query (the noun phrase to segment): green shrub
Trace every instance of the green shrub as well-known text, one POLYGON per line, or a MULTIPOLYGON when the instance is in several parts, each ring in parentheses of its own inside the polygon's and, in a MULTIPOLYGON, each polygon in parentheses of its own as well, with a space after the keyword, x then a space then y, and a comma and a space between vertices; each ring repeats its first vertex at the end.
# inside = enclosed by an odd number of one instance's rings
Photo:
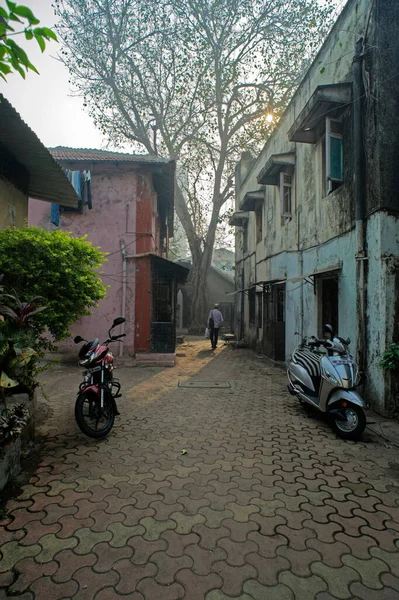
POLYGON ((393 343, 387 348, 383 354, 382 360, 380 361, 380 365, 382 369, 387 370, 392 370, 399 369, 399 344, 393 343))
POLYGON ((0 230, 0 273, 4 273, 3 283, 7 290, 14 290, 19 297, 26 298, 41 296, 46 310, 36 315, 35 322, 43 331, 46 326, 57 341, 68 337, 70 325, 83 316, 91 314, 90 309, 98 304, 99 300, 105 297, 107 288, 103 284, 97 270, 105 260, 105 254, 88 242, 85 236, 81 238, 75 238, 69 233, 58 231, 48 231, 35 227, 26 227, 21 229, 11 228, 0 230))

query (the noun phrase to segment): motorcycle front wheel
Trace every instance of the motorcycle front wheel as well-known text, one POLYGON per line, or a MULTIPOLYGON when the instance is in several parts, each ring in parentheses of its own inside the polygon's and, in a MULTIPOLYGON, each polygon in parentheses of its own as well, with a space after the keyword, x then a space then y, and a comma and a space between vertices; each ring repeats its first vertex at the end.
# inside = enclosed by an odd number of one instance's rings
POLYGON ((337 418, 333 418, 332 425, 336 432, 341 438, 351 440, 358 440, 361 436, 366 426, 366 418, 362 408, 354 404, 351 404, 339 411, 346 416, 346 420, 341 420, 337 418))
POLYGON ((114 406, 110 398, 105 395, 104 402, 104 408, 100 407, 100 399, 94 394, 88 394, 82 393, 77 398, 75 406, 75 419, 81 431, 89 437, 98 439, 106 437, 112 428, 115 420, 114 406))

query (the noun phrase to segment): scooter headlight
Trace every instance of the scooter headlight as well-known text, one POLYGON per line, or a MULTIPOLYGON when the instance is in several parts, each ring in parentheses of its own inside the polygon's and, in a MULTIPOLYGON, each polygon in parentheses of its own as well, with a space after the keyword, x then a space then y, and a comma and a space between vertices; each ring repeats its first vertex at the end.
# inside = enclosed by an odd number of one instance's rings
POLYGON ((322 376, 330 383, 335 385, 339 385, 340 382, 339 381, 335 374, 332 371, 328 370, 323 366, 321 369, 322 376))

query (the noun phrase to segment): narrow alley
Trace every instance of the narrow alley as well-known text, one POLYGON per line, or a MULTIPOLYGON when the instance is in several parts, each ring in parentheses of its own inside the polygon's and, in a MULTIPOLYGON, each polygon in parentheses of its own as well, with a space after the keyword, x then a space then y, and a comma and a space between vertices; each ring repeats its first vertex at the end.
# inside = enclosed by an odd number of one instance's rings
POLYGON ((85 438, 76 427, 73 413, 75 393, 82 371, 72 364, 58 366, 44 376, 53 414, 42 429, 41 463, 16 500, 9 500, 1 536, 0 599, 16 596, 24 600, 178 600, 268 600, 399 599, 399 452, 366 430, 362 443, 340 441, 324 421, 309 413, 285 391, 285 375, 249 350, 221 347, 212 355, 207 341, 188 341, 178 348, 178 364, 174 369, 120 367, 116 373, 122 382, 124 395, 118 406, 121 414, 108 438, 99 442, 85 438))

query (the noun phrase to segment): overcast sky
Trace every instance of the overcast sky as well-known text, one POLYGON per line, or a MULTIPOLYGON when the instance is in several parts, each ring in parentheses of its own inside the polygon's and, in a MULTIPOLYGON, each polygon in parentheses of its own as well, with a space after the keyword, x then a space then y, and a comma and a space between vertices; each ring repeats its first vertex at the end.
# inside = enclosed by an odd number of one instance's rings
MULTIPOLYGON (((49 43, 43 55, 35 41, 24 42, 22 35, 18 40, 29 53, 30 60, 40 72, 40 76, 30 71, 25 81, 17 74, 9 76, 7 84, 3 80, 0 84, 0 90, 21 115, 24 120, 38 136, 45 145, 49 147, 60 145, 91 148, 104 148, 103 137, 99 131, 95 128, 88 114, 84 111, 82 99, 71 96, 71 87, 68 81, 68 70, 54 58, 57 53, 59 45, 54 42, 49 43)), ((54 12, 51 6, 51 0, 29 0, 28 4, 43 26, 53 26, 55 22, 54 12)))
MULTIPOLYGON (((31 61, 40 72, 39 76, 32 72, 27 75, 27 79, 23 80, 19 74, 9 76, 8 83, 1 81, 0 90, 47 147, 53 147, 59 145, 87 148, 105 148, 105 142, 101 133, 95 128, 91 119, 83 108, 83 100, 78 97, 73 97, 68 79, 68 71, 60 62, 55 59, 59 46, 54 42, 49 43, 43 55, 35 41, 27 42, 20 35, 19 40, 28 52, 31 61)), ((28 4, 39 19, 42 26, 53 26, 56 19, 51 4, 51 0, 29 0, 28 4)), ((337 4, 342 7, 346 0, 336 0, 337 4)))

